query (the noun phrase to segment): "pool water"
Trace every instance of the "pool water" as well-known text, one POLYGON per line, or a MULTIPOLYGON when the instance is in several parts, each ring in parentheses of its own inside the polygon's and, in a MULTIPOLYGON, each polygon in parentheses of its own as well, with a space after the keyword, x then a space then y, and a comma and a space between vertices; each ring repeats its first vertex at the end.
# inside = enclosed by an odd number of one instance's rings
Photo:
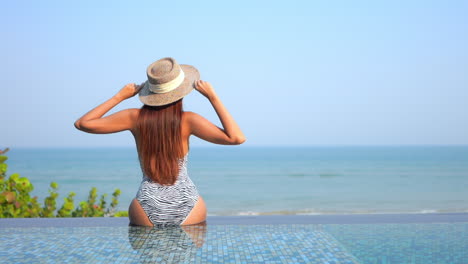
POLYGON ((468 263, 468 222, 450 223, 331 224, 290 224, 212 225, 208 224, 184 227, 174 227, 154 228, 121 226, 109 227, 0 227, 0 263, 327 263, 331 264, 340 263, 457 263, 464 264, 468 263))

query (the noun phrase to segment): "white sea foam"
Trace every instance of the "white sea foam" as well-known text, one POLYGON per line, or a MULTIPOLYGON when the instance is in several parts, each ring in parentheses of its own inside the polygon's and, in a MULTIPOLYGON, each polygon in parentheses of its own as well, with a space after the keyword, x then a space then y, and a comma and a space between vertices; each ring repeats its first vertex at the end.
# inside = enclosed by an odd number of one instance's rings
MULTIPOLYGON (((383 214, 423 214, 440 213, 444 213, 444 210, 424 209, 425 210, 411 211, 406 211, 402 210, 396 211, 374 211, 366 210, 344 211, 320 211, 308 210, 286 211, 252 211, 230 212, 231 213, 226 212, 219 214, 209 214, 214 216, 225 215, 251 216, 264 215, 340 215, 376 214, 376 215, 383 214)), ((467 213, 468 211, 464 209, 462 210, 449 210, 446 212, 455 213, 467 213)))
POLYGON ((238 215, 260 215, 260 212, 247 211, 245 212, 239 212, 238 215))
POLYGON ((425 209, 418 212, 423 214, 427 213, 437 213, 438 211, 437 210, 429 209, 425 209))

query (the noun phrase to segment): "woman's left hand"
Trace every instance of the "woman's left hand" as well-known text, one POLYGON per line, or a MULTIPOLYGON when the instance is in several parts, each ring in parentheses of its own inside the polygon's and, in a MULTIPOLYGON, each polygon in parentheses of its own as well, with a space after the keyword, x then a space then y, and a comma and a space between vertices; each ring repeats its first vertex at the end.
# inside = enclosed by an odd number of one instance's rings
POLYGON ((126 85, 114 96, 118 98, 118 99, 123 101, 124 100, 132 97, 139 93, 139 92, 143 87, 145 83, 144 81, 142 84, 138 85, 134 84, 136 83, 131 83, 126 85))

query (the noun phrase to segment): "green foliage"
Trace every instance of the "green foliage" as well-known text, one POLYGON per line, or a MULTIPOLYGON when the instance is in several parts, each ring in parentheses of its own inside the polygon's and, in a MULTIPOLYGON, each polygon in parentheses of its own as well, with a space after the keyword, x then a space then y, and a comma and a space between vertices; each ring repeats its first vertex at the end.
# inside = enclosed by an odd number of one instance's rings
POLYGON ((5 162, 8 158, 4 155, 0 155, 0 218, 41 217, 92 217, 113 216, 117 217, 124 216, 128 216, 128 212, 124 211, 115 212, 115 211, 121 191, 117 188, 112 195, 111 204, 107 207, 106 194, 101 195, 97 204, 97 190, 94 186, 90 191, 87 201, 81 201, 76 209, 74 203, 75 192, 70 192, 64 200, 62 207, 57 212, 57 205, 56 200, 59 196, 58 191, 58 184, 53 181, 50 185, 49 194, 44 200, 44 204, 42 207, 38 202, 38 197, 30 197, 30 193, 34 188, 32 184, 26 177, 20 177, 18 173, 11 174, 7 179, 6 174, 8 166, 5 162))
POLYGON ((118 198, 120 195, 120 190, 116 189, 113 194, 112 201, 109 207, 106 208, 106 202, 105 197, 106 199, 107 193, 100 196, 98 205, 96 202, 98 197, 97 190, 94 186, 89 193, 88 200, 80 202, 78 208, 72 212, 72 217, 78 217, 101 216, 114 216, 116 207, 118 203, 118 198))
POLYGON ((74 196, 77 195, 73 192, 70 192, 68 196, 69 197, 64 198, 64 203, 60 209, 59 210, 57 214, 58 217, 72 217, 72 215, 74 207, 74 196))
POLYGON ((45 198, 44 203, 44 207, 42 208, 42 212, 41 217, 54 217, 54 213, 56 209, 56 199, 58 196, 57 190, 58 188, 58 184, 54 182, 53 181, 50 185, 51 189, 49 189, 49 196, 45 198))
POLYGON ((128 211, 119 211, 117 212, 112 216, 117 217, 128 217, 128 211))

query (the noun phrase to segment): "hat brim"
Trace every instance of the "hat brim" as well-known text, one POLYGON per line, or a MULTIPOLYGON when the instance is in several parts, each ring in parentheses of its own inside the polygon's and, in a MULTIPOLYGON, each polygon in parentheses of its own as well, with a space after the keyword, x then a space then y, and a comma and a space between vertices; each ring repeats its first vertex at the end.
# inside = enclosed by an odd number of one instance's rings
POLYGON ((194 88, 195 82, 200 79, 200 75, 198 70, 194 67, 190 65, 180 64, 181 68, 184 72, 185 77, 184 80, 178 87, 171 91, 166 93, 154 93, 149 90, 148 80, 145 82, 144 87, 140 90, 139 94, 139 98, 142 103, 146 105, 153 106, 159 106, 169 104, 178 100, 182 98, 191 92, 194 88))

